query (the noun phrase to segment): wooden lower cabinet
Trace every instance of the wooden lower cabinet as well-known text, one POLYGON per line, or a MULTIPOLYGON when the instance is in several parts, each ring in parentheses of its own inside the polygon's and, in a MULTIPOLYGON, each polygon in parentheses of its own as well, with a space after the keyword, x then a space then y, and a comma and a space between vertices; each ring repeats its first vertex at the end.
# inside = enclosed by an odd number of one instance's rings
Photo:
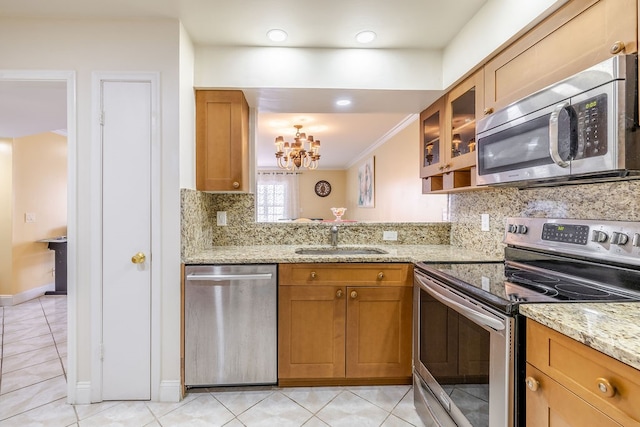
POLYGON ((611 426, 640 427, 640 371, 528 318, 527 323, 527 335, 525 395, 527 427, 566 426, 580 427, 587 426, 607 427, 611 426))
POLYGON ((395 384, 411 384, 412 363, 412 268, 408 264, 403 270, 404 279, 399 280, 397 265, 385 272, 383 264, 375 264, 373 280, 363 280, 363 275, 353 276, 354 271, 365 272, 371 270, 360 265, 339 265, 338 269, 309 265, 308 275, 310 284, 305 284, 302 278, 307 276, 304 265, 280 265, 278 333, 278 376, 280 385, 395 384), (317 279, 330 270, 330 286, 317 279), (340 270, 344 270, 344 286, 335 285, 340 275, 340 270), (290 281, 292 271, 302 279, 290 281), (389 285, 384 285, 384 277, 390 277, 389 285))
POLYGON ((587 426, 610 427, 624 425, 616 422, 574 394, 558 383, 529 364, 527 364, 526 372, 527 378, 534 378, 537 382, 537 390, 528 390, 525 395, 527 412, 526 427, 580 427, 587 426))

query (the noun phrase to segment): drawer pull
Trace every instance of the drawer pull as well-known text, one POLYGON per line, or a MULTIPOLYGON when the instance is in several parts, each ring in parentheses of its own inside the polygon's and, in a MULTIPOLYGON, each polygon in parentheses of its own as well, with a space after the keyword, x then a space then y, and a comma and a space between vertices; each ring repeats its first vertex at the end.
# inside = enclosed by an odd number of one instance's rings
POLYGON ((535 392, 536 391, 538 390, 540 383, 539 385, 539 381, 534 378, 530 376, 525 379, 525 382, 528 389, 535 392))
POLYGON ((357 298, 358 295, 356 291, 355 290, 350 293, 350 297, 353 299, 357 298))
POLYGON ((613 397, 616 393, 615 387, 606 379, 604 378, 597 378, 596 381, 597 387, 600 392, 606 397, 613 397))
POLYGON ((378 279, 381 280, 384 278, 384 274, 383 272, 379 272, 377 276, 378 279))
POLYGON ((336 293, 336 297, 339 298, 341 298, 343 296, 343 292, 340 288, 336 293))
POLYGON ((311 279, 316 279, 317 275, 315 271, 311 272, 310 275, 311 279))

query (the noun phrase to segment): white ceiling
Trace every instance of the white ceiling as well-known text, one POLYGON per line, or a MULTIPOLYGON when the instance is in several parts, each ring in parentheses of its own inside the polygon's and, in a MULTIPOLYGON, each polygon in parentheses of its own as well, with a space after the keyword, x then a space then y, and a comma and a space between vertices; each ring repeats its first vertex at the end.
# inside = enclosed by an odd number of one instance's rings
MULTIPOLYGON (((453 1, 431 0, 230 0, 23 0, 0 0, 0 16, 80 18, 163 18, 180 19, 195 44, 226 46, 276 46, 264 37, 268 29, 283 28, 290 37, 278 46, 292 47, 363 48, 354 39, 355 33, 366 29, 375 31, 379 37, 367 48, 402 49, 442 49, 488 0, 457 0, 453 1)), ((403 124, 409 115, 417 113, 436 98, 436 93, 403 91, 251 89, 245 91, 249 104, 258 111, 258 167, 268 167, 274 164, 273 141, 277 132, 266 125, 273 120, 281 121, 292 124, 313 124, 325 126, 324 130, 313 135, 322 141, 321 168, 343 169, 361 154, 403 124), (333 101, 338 94, 366 101, 353 104, 361 106, 346 113, 336 113, 333 101)), ((0 137, 12 137, 64 128, 66 122, 61 114, 65 111, 64 87, 50 83, 0 83, 0 137)))

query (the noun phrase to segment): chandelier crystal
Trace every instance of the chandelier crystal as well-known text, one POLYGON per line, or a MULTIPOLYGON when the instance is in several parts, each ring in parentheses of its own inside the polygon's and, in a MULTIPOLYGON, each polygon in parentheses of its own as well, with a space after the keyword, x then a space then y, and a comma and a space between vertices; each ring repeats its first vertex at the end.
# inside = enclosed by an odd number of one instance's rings
POLYGON ((312 135, 307 136, 299 131, 304 127, 301 125, 293 125, 296 129, 295 138, 293 143, 286 142, 283 136, 279 136, 275 139, 277 164, 279 168, 287 170, 294 170, 303 167, 312 170, 317 168, 320 157, 319 151, 320 147, 320 140, 314 140, 312 135), (308 143, 308 150, 304 147, 308 143))

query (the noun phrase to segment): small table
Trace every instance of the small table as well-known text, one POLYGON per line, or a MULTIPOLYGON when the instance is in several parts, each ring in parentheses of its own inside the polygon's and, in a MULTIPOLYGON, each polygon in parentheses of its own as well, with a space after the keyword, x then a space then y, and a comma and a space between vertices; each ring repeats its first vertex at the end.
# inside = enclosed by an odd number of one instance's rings
POLYGON ((45 292, 45 295, 67 295, 67 240, 66 236, 60 236, 62 237, 43 239, 37 241, 39 242, 48 243, 48 249, 55 251, 55 291, 49 291, 45 292))

